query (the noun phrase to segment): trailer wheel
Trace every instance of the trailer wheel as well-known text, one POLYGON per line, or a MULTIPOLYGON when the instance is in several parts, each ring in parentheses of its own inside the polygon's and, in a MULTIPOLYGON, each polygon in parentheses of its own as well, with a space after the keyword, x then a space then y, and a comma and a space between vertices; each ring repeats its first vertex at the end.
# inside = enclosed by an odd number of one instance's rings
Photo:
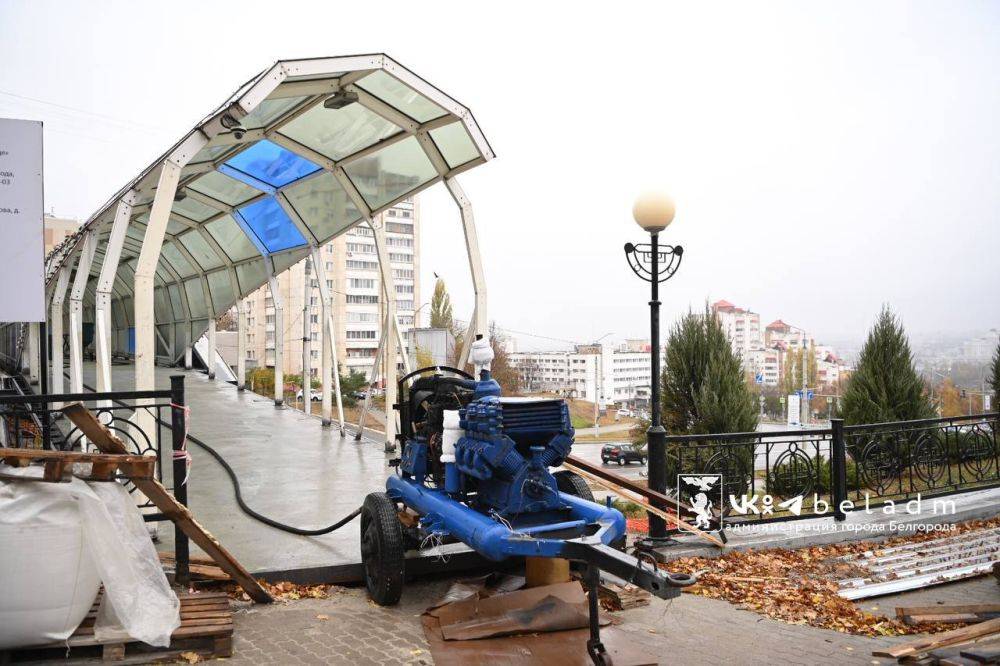
POLYGON ((401 597, 404 578, 404 552, 402 528, 397 515, 395 503, 384 493, 370 493, 365 497, 361 514, 361 551, 366 585, 370 596, 377 604, 385 606, 397 604, 401 597))
POLYGON ((591 502, 595 501, 593 494, 586 482, 580 475, 568 470, 562 470, 552 474, 556 480, 558 490, 567 494, 572 495, 591 502))

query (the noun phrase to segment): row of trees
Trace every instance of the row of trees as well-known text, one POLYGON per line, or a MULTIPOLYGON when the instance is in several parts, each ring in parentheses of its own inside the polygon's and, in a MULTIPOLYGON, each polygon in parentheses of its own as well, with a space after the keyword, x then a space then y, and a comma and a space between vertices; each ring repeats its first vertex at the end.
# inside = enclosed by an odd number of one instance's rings
MULTIPOLYGON (((665 365, 661 379, 662 393, 661 405, 664 425, 670 434, 694 434, 754 431, 757 425, 758 408, 754 393, 745 379, 738 353, 734 352, 718 321, 707 308, 703 316, 689 312, 670 329, 666 347, 665 365)), ((881 311, 863 346, 857 365, 848 382, 840 403, 840 416, 849 424, 873 423, 931 418, 938 414, 938 403, 916 370, 909 342, 899 318, 886 306, 881 311)), ((1000 344, 991 363, 990 385, 995 405, 1000 405, 1000 344)), ((959 392, 953 385, 938 396, 943 414, 959 413, 953 404, 959 392)), ((802 353, 788 364, 798 381, 786 378, 789 388, 801 384, 802 353)), ((813 363, 806 366, 807 373, 815 372, 813 363)))

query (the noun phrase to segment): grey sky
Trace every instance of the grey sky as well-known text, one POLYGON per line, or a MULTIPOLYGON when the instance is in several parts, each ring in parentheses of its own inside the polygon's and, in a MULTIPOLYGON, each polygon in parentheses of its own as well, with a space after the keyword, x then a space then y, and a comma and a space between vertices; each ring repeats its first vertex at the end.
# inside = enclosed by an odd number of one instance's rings
MULTIPOLYGON (((655 3, 588 4, 428 2, 126 3, 0 1, 0 103, 0 116, 40 118, 46 122, 46 209, 84 218, 242 82, 276 59, 384 51, 471 107, 499 157, 462 179, 476 210, 489 287, 490 316, 505 328, 572 340, 641 337, 647 329, 645 286, 625 266, 621 246, 642 238, 629 213, 634 194, 650 185, 664 186, 676 196, 679 215, 664 240, 686 246, 684 266, 664 290, 665 321, 709 298, 724 298, 760 312, 766 322, 781 317, 826 338, 861 338, 883 301, 894 305, 912 332, 980 329, 1000 325, 1000 37, 1000 2, 900 3, 655 3), (61 104, 90 114, 21 99, 10 94, 61 104)), ((423 286, 429 299, 432 270, 447 278, 460 317, 472 307, 456 211, 443 188, 423 195, 423 286)), ((523 346, 548 347, 557 343, 525 338, 523 346)))

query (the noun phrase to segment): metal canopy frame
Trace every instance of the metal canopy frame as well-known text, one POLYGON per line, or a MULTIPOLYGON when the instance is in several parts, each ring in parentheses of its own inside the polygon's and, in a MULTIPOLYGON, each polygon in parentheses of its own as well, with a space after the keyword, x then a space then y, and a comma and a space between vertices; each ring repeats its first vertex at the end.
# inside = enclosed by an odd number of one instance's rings
MULTIPOLYGON (((126 351, 133 330, 137 391, 153 388, 155 359, 163 356, 176 363, 220 315, 275 276, 360 223, 371 223, 390 207, 441 181, 446 184, 461 212, 476 299, 468 340, 486 332, 486 291, 470 205, 455 177, 493 158, 493 151, 468 108, 384 54, 279 61, 247 82, 100 208, 73 239, 51 252, 46 267, 54 333, 61 332, 63 303, 75 264, 81 267, 72 283, 71 366, 76 384, 80 373, 82 308, 85 303, 94 307, 99 387, 110 391, 111 350, 126 351)), ((323 293, 324 319, 324 371, 332 371, 341 430, 344 426, 336 373, 332 297, 323 293)), ((392 339, 384 348, 403 347, 394 316, 381 327, 392 339)), ((323 421, 332 422, 329 382, 323 381, 323 421)), ((382 271, 389 300, 396 298, 388 264, 382 271)), ((312 263, 323 292, 322 264, 312 263)), ((54 353, 53 365, 64 361, 54 353)))

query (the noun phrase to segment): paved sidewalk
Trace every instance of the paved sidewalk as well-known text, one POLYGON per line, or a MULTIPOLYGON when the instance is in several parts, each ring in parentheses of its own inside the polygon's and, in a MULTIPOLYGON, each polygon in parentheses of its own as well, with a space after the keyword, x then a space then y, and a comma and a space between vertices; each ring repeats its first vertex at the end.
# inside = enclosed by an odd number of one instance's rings
MULTIPOLYGON (((252 606, 236 613, 233 664, 427 664, 433 663, 420 626, 419 614, 448 589, 449 580, 410 583, 399 607, 387 609, 370 603, 363 589, 348 589, 333 595, 330 599, 298 601, 270 606, 252 606)), ((803 626, 781 623, 735 607, 723 601, 686 594, 669 602, 654 599, 650 606, 614 614, 622 620, 621 629, 634 636, 636 643, 659 656, 662 664, 699 664, 708 663, 740 665, 807 664, 857 664, 890 663, 870 656, 873 649, 913 637, 872 639, 803 626)))

